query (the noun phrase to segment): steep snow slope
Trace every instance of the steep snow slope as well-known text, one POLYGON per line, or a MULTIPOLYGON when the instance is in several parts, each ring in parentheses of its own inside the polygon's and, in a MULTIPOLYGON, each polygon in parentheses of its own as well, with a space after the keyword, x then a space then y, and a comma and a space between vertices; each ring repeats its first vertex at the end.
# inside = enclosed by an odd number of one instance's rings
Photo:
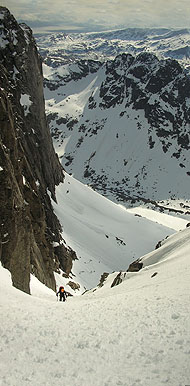
POLYGON ((190 380, 189 356, 190 338, 190 318, 189 314, 190 288, 190 280, 189 257, 190 249, 189 236, 190 230, 186 229, 171 237, 165 244, 166 249, 157 250, 148 256, 148 266, 138 273, 128 273, 124 282, 120 285, 113 288, 103 287, 98 291, 78 297, 68 299, 65 304, 56 302, 54 293, 48 289, 42 289, 42 285, 36 286, 35 296, 29 296, 15 289, 11 285, 8 272, 0 267, 0 303, 1 307, 0 320, 1 342, 0 360, 1 366, 1 385, 26 386, 32 384, 39 386, 62 386, 67 383, 76 386, 114 386, 118 385, 123 386, 129 385, 156 386, 166 385, 171 386, 181 386, 188 385, 190 380), (157 275, 152 277, 156 271, 157 275))
POLYGON ((80 293, 84 287, 88 289, 97 285, 103 272, 108 272, 126 270, 132 261, 153 250, 158 242, 164 238, 180 229, 184 229, 187 223, 185 219, 158 214, 153 211, 149 210, 149 219, 135 214, 129 213, 125 208, 110 201, 67 174, 66 173, 64 183, 59 185, 56 190, 57 204, 53 203, 54 209, 63 227, 62 236, 66 243, 76 252, 78 259, 74 261, 71 277, 81 285, 80 293))

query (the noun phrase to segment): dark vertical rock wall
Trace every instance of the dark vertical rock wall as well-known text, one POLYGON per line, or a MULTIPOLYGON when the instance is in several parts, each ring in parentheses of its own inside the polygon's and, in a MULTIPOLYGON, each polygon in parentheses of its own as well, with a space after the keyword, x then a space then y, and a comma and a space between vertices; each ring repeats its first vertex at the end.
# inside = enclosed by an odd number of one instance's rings
MULTIPOLYGON (((54 187, 64 180, 63 170, 54 151, 50 134, 46 121, 43 91, 43 83, 41 59, 38 53, 30 28, 23 24, 19 25, 14 18, 6 8, 0 6, 0 149, 0 259, 4 267, 10 270, 14 286, 30 294, 30 273, 34 273, 42 282, 51 288, 55 289, 55 281, 53 272, 59 265, 59 259, 64 262, 65 248, 59 247, 59 258, 53 246, 54 242, 61 244, 61 228, 52 208, 50 197, 56 200, 54 187)), ((69 252, 67 251, 67 261, 69 252)))

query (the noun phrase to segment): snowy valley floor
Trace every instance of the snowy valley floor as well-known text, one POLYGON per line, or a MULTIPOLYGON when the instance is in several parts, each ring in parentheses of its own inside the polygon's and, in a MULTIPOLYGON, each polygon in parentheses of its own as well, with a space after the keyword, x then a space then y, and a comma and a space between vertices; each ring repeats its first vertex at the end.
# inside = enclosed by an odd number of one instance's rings
POLYGON ((164 246, 148 255, 149 265, 138 273, 131 273, 127 274, 123 283, 113 288, 106 286, 96 291, 80 296, 69 298, 66 303, 57 302, 55 294, 33 278, 31 287, 33 296, 26 295, 12 287, 9 272, 0 267, 0 331, 1 335, 0 356, 0 386, 63 386, 67 385, 78 386, 158 386, 162 385, 177 386, 190 385, 190 318, 189 314, 190 284, 189 254, 190 250, 189 235, 189 228, 176 235, 171 236, 164 246), (156 272, 155 276, 151 277, 156 272))
POLYGON ((78 259, 73 262, 72 272, 74 275, 70 278, 80 284, 80 293, 97 285, 103 272, 126 271, 131 262, 153 250, 159 241, 164 239, 178 230, 184 229, 189 220, 188 215, 187 219, 156 212, 143 207, 134 208, 129 210, 122 206, 114 203, 97 193, 87 186, 81 183, 66 173, 64 183, 59 185, 56 190, 57 204, 52 201, 55 213, 59 219, 62 226, 62 236, 65 241, 67 246, 69 246, 76 252, 78 259))

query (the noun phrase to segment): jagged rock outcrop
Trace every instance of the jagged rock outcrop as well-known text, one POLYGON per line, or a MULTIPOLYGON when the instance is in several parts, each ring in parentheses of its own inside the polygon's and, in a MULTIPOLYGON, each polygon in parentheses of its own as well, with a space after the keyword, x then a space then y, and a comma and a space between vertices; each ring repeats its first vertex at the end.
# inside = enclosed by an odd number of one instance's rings
POLYGON ((55 186, 64 180, 63 170, 55 153, 46 120, 44 105, 42 68, 41 61, 30 28, 23 24, 19 26, 15 19, 6 8, 0 6, 0 137, 0 259, 4 267, 10 270, 14 286, 30 294, 30 273, 34 273, 42 282, 51 288, 55 289, 55 281, 53 271, 59 267, 60 263, 53 243, 59 244, 59 255, 63 262, 65 253, 72 267, 72 254, 62 246, 61 229, 59 222, 53 211, 50 197, 55 201, 55 186))
MULTIPOLYGON (((189 104, 186 100, 190 98, 190 78, 184 73, 182 68, 176 60, 169 59, 160 61, 155 55, 148 53, 141 53, 136 58, 129 54, 124 54, 120 55, 113 61, 106 62, 106 78, 100 88, 100 96, 102 100, 99 105, 101 108, 108 109, 117 105, 125 103, 125 108, 131 107, 135 110, 144 110, 145 117, 149 126, 149 133, 148 139, 151 150, 155 144, 152 140, 152 135, 156 135, 160 140, 162 144, 163 151, 166 153, 172 144, 170 140, 175 139, 178 147, 178 154, 180 154, 182 148, 189 149, 189 136, 188 127, 190 123, 190 113, 189 104), (185 129, 181 130, 184 125, 185 129)), ((176 154, 172 155, 177 158, 176 154)))

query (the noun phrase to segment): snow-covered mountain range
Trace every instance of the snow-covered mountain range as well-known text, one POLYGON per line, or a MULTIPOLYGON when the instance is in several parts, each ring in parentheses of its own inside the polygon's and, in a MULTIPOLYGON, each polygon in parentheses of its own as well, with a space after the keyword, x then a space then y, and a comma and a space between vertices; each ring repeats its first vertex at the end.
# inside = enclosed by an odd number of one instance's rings
POLYGON ((90 185, 95 189, 116 202, 121 201, 127 206, 135 201, 166 201, 171 198, 185 200, 190 187, 190 167, 188 154, 190 138, 190 79, 188 74, 190 34, 188 30, 173 31, 169 30, 145 30, 132 29, 105 33, 65 35, 61 34, 38 38, 38 44, 44 59, 44 68, 46 109, 56 150, 66 171, 73 174, 79 180, 90 185), (113 56, 119 53, 114 59, 113 56), (114 49, 116 44, 118 49, 114 49))
POLYGON ((36 40, 46 64, 57 67, 65 63, 69 63, 81 59, 89 59, 103 61, 110 59, 114 59, 118 54, 125 53, 131 53, 132 55, 136 55, 142 52, 151 52, 162 58, 171 58, 179 60, 185 65, 187 69, 190 69, 190 30, 186 29, 176 30, 162 28, 162 29, 129 28, 129 29, 116 30, 103 32, 89 33, 75 33, 71 34, 61 33, 46 35, 36 35, 36 40))

